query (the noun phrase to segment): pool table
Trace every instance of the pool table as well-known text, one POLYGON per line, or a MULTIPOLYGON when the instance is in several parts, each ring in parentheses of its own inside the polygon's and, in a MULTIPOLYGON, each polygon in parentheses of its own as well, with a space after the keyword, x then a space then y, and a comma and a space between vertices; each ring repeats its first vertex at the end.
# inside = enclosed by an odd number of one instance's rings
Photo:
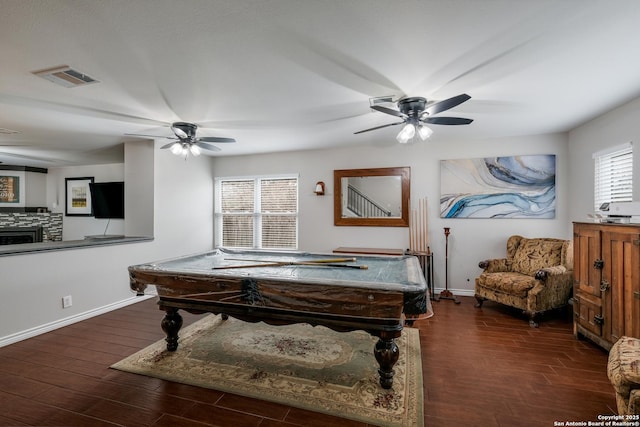
POLYGON ((417 258, 412 256, 383 257, 377 256, 358 256, 354 258, 332 254, 220 249, 209 252, 129 267, 131 289, 142 295, 148 285, 155 285, 159 297, 158 306, 166 313, 160 325, 166 334, 167 349, 174 352, 178 346, 178 333, 182 325, 182 318, 178 312, 181 308, 192 313, 216 313, 251 322, 263 321, 275 325, 301 323, 325 326, 338 331, 364 330, 379 338, 373 351, 379 365, 380 383, 383 388, 391 388, 393 383, 393 367, 397 360, 399 349, 394 340, 400 335, 408 316, 433 314, 425 280, 417 258))

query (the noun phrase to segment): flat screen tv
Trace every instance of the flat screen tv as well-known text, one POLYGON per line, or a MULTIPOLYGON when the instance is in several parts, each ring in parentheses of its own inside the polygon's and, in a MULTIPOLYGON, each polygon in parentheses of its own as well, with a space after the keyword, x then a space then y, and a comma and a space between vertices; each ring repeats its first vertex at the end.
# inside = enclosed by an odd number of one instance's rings
POLYGON ((124 219, 124 182, 100 182, 89 184, 91 196, 91 200, 93 212, 95 218, 124 219))

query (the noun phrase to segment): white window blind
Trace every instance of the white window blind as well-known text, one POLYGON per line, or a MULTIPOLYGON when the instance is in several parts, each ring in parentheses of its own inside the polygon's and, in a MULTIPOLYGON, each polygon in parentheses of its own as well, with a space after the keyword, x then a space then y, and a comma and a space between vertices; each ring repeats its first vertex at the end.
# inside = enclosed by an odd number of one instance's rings
POLYGON ((297 249, 298 215, 298 177, 257 177, 244 179, 231 179, 219 178, 216 183, 216 245, 229 247, 283 249, 297 249))
POLYGON ((221 226, 222 232, 222 246, 245 247, 253 247, 254 223, 253 217, 254 213, 255 202, 254 198, 255 184, 254 180, 243 180, 241 181, 225 181, 221 182, 221 192, 222 222, 221 226))
POLYGON ((633 157, 632 144, 630 143, 597 152, 593 156, 595 162, 594 203, 594 209, 597 211, 601 204, 607 202, 627 202, 632 201, 632 185, 633 157))

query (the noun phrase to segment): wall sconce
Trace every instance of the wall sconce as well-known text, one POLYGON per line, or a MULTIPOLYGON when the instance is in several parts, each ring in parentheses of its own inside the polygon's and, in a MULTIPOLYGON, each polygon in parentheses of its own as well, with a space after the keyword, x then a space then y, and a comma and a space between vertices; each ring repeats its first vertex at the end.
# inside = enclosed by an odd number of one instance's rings
POLYGON ((320 181, 318 181, 315 186, 315 188, 314 192, 317 196, 321 196, 325 194, 325 186, 324 182, 320 181))

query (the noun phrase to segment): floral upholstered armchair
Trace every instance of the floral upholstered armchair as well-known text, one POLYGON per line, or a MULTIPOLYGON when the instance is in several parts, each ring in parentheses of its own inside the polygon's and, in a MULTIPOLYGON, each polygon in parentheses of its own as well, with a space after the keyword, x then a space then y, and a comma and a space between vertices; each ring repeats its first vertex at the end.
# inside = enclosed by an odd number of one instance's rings
POLYGON ((539 313, 567 305, 572 293, 573 279, 573 241, 550 238, 525 238, 514 234, 507 241, 507 254, 506 258, 484 260, 478 266, 484 270, 475 280, 475 296, 477 300, 476 307, 480 308, 485 300, 490 300, 523 310, 528 315, 531 327, 537 327, 536 317, 539 313))
POLYGON ((640 415, 640 339, 623 335, 619 340, 614 343, 609 353, 607 369, 607 374, 613 386, 615 392, 618 415, 640 415))

